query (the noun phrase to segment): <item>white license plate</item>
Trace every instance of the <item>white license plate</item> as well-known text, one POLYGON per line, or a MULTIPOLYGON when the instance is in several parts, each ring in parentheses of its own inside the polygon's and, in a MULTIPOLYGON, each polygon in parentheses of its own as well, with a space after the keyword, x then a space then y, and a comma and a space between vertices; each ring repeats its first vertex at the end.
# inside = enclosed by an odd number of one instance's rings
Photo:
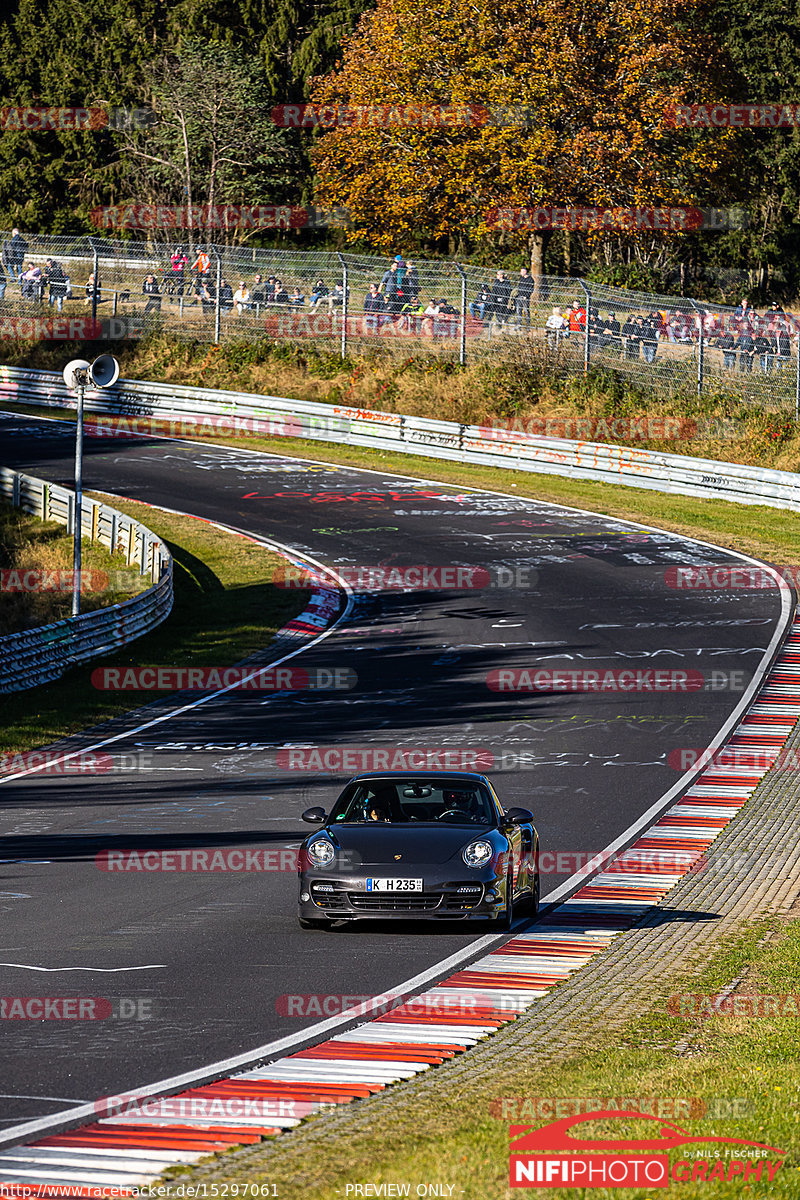
POLYGON ((423 880, 419 878, 368 878, 366 882, 368 892, 423 891, 423 880))

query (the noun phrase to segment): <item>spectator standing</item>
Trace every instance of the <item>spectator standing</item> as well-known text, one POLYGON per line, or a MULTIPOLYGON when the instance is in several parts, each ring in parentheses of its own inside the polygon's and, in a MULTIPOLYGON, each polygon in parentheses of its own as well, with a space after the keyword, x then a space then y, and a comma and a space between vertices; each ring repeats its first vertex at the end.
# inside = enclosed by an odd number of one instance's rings
POLYGON ((627 360, 638 359, 639 355, 640 330, 636 319, 633 314, 628 313, 621 331, 623 340, 624 358, 627 360))
POLYGON ((530 311, 530 303, 534 288, 534 281, 526 267, 521 267, 520 272, 520 277, 517 287, 515 302, 516 323, 520 328, 524 317, 526 324, 526 328, 530 329, 531 324, 530 311))
POLYGON ((785 322, 781 322, 778 329, 775 337, 776 343, 776 349, 775 370, 779 371, 789 364, 791 357, 791 345, 789 327, 785 322))
POLYGON ((60 263, 48 259, 46 265, 46 278, 49 291, 49 306, 55 305, 60 314, 63 310, 63 305, 69 289, 69 281, 60 263))
POLYGON ((159 286, 154 275, 150 274, 146 277, 142 288, 143 294, 148 295, 148 300, 144 310, 144 315, 148 315, 151 311, 160 312, 161 308, 161 298, 159 286))
POLYGON ((190 270, 197 273, 198 276, 203 277, 207 276, 210 270, 211 256, 206 250, 200 248, 194 263, 191 266, 190 270))
POLYGON ((262 274, 258 272, 255 276, 253 290, 251 294, 251 300, 253 304, 263 304, 265 301, 265 286, 262 274))
POLYGON ((93 301, 93 298, 96 293, 99 301, 100 291, 99 287, 96 287, 94 272, 91 272, 87 280, 85 287, 85 294, 84 307, 91 305, 93 301))
POLYGON ((28 253, 28 243, 21 234, 19 228, 13 228, 12 237, 3 244, 3 260, 10 274, 20 283, 25 259, 28 253))
POLYGON ((395 260, 390 265, 381 280, 380 290, 384 297, 387 310, 391 315, 398 315, 405 299, 402 284, 403 277, 401 271, 400 264, 395 260))
POLYGON ((744 325, 734 345, 734 349, 739 351, 739 371, 745 373, 752 373, 753 361, 755 350, 755 343, 749 323, 744 325))
POLYGON ((621 330, 619 321, 617 320, 614 312, 609 311, 603 329, 603 333, 600 343, 601 349, 610 344, 618 348, 621 343, 621 330))
POLYGON ((178 246, 173 252, 170 257, 171 271, 169 286, 169 292, 174 295, 183 296, 185 288, 185 270, 188 263, 188 259, 183 246, 178 246))
POLYGON ((760 357, 761 370, 764 375, 771 374, 776 350, 772 337, 768 334, 764 322, 754 328, 754 354, 760 357))
POLYGON ((405 263, 405 272, 403 280, 403 290, 406 301, 415 309, 419 306, 419 295, 420 289, 419 278, 417 270, 413 263, 410 260, 405 263))
POLYGON ((491 290, 491 303, 490 307, 491 319, 496 320, 501 329, 503 325, 508 318, 512 287, 503 271, 498 271, 491 290))
POLYGON ((723 369, 734 369, 736 360, 736 339, 732 331, 729 329, 723 333, 718 342, 718 346, 723 354, 723 369))
POLYGON ((572 304, 569 314, 569 328, 571 333, 581 333, 584 331, 586 322, 586 312, 577 299, 572 304))
POLYGON ((265 303, 270 304, 275 303, 276 283, 276 277, 272 275, 268 277, 265 287, 265 303))
POLYGON ((641 324, 641 331, 642 352, 645 362, 649 364, 653 362, 656 356, 660 322, 660 315, 655 311, 650 313, 648 317, 640 318, 641 324))
POLYGON ((379 284, 373 282, 369 287, 369 291, 365 298, 363 308, 365 316, 364 326, 366 331, 373 333, 377 332, 383 323, 382 316, 385 312, 385 304, 379 290, 379 284))
POLYGON ((8 281, 5 268, 5 267, 2 261, 2 256, 0 256, 0 303, 3 303, 8 281))
POLYGON ((752 318, 752 311, 746 298, 742 298, 741 302, 734 311, 733 318, 737 328, 740 332, 744 325, 749 324, 752 318))

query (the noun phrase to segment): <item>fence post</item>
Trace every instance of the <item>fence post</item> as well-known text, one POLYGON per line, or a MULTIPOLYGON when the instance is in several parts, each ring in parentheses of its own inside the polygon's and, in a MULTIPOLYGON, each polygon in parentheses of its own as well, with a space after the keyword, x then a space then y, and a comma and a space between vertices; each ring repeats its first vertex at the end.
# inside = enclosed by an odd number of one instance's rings
POLYGON ((591 353, 590 346, 590 335, 589 331, 590 319, 591 294, 589 289, 583 280, 579 279, 578 281, 585 294, 585 328, 584 351, 584 373, 588 373, 591 353))
POLYGON ((701 395, 703 391, 704 381, 704 315, 703 311, 695 301, 690 299, 689 302, 692 306, 696 314, 699 314, 698 346, 697 394, 701 395))
POLYGON ((466 359, 466 322, 467 300, 467 283, 466 274, 459 263, 455 263, 456 268, 461 278, 461 310, 460 333, 459 360, 460 365, 464 366, 466 359))
POLYGON ((221 260, 215 246, 213 248, 216 259, 216 285, 215 324, 214 343, 219 345, 220 337, 220 298, 221 276, 221 260))
POLYGON ((96 247, 92 244, 93 256, 93 272, 94 284, 92 294, 92 320, 93 326, 96 321, 97 317, 98 294, 99 288, 99 267, 98 252, 96 247))
POLYGON ((337 256, 339 259, 342 269, 342 286, 343 290, 342 313, 342 327, 341 332, 340 355, 343 361, 346 357, 347 351, 347 321, 348 299, 348 271, 347 264, 341 253, 337 251, 337 256))

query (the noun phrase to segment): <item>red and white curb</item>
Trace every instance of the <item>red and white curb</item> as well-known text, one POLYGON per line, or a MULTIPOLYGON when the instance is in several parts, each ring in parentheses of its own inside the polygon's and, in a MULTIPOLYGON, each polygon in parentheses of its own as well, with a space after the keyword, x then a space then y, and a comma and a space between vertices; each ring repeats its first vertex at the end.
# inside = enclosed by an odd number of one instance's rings
POLYGON ((767 756, 783 747, 800 713, 800 619, 796 614, 788 637, 754 703, 733 730, 725 749, 749 753, 758 766, 725 766, 713 761, 678 800, 627 850, 644 864, 652 851, 654 868, 635 872, 601 871, 558 907, 484 957, 396 1007, 348 1031, 259 1067, 168 1096, 121 1100, 119 1114, 21 1146, 0 1150, 0 1195, 56 1200, 67 1195, 83 1198, 131 1194, 125 1190, 151 1183, 168 1167, 280 1134, 321 1108, 366 1097, 439 1065, 489 1036, 566 979, 638 921, 697 863, 747 800, 768 769, 767 756))

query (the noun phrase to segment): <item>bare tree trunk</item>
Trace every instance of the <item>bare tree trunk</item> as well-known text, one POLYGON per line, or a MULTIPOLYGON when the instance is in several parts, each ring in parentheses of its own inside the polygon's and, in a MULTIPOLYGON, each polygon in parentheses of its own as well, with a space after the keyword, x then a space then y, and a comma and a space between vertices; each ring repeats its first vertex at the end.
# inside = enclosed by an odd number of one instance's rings
POLYGON ((530 234, 529 239, 530 269, 534 284, 533 299, 537 301, 540 297, 541 281, 544 271, 545 254, 551 235, 551 231, 543 231, 530 234))

